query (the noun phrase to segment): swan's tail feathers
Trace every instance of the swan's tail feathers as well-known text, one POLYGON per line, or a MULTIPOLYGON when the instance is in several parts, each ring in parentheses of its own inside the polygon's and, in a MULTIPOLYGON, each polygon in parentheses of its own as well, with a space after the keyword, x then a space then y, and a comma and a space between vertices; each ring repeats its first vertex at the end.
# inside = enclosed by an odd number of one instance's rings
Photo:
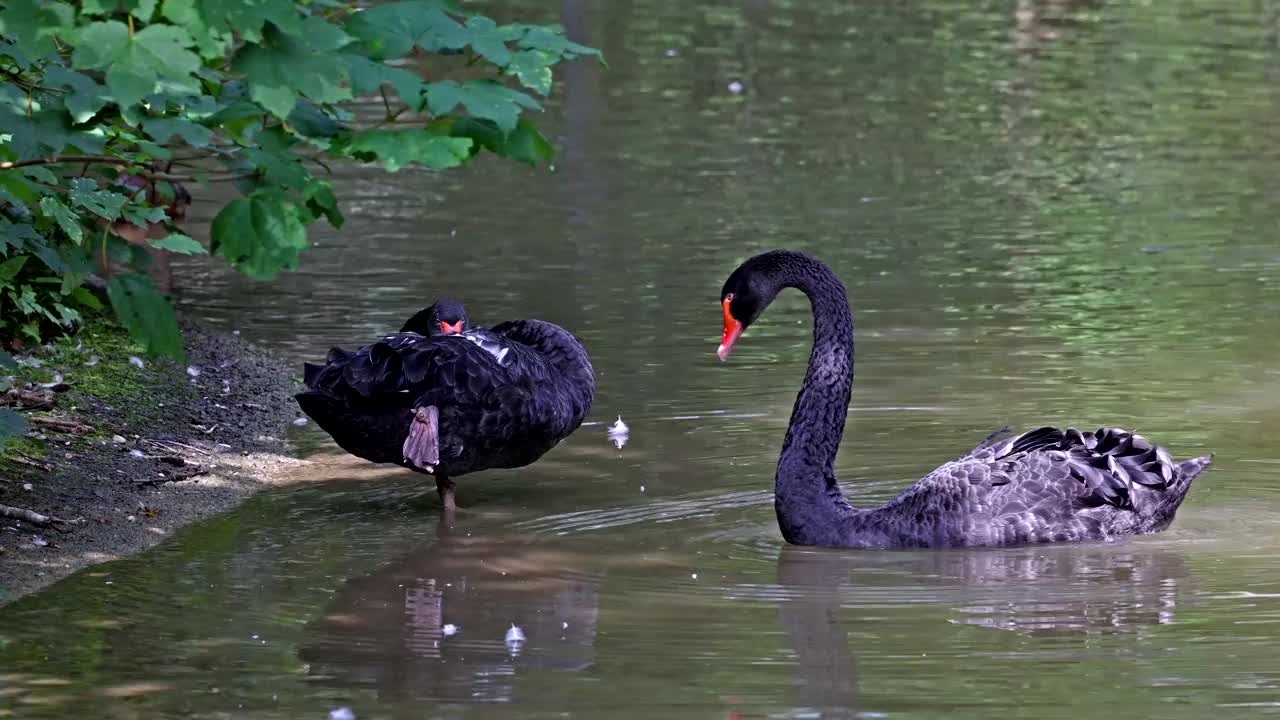
POLYGON ((295 398, 303 412, 315 422, 321 428, 337 439, 338 435, 342 434, 343 420, 349 413, 347 406, 335 398, 322 392, 312 390, 296 394, 295 398))
POLYGON ((316 383, 324 366, 310 363, 304 363, 304 383, 309 389, 316 390, 316 383))
POLYGON ((398 463, 403 459, 402 446, 410 419, 410 409, 391 406, 375 409, 364 407, 354 408, 346 401, 323 392, 307 391, 294 396, 303 411, 343 449, 352 454, 374 462, 385 463, 398 463))
POLYGON ((1211 452, 1210 454, 1182 461, 1178 464, 1179 474, 1185 483, 1189 483, 1211 465, 1214 456, 1211 452))
POLYGON ((1158 494, 1156 502, 1152 506, 1143 509, 1142 513, 1146 518, 1146 532, 1157 532, 1165 529, 1174 519, 1176 512, 1188 495, 1193 481, 1199 475, 1212 464, 1213 455, 1211 454, 1177 462, 1177 471, 1165 491, 1158 494))

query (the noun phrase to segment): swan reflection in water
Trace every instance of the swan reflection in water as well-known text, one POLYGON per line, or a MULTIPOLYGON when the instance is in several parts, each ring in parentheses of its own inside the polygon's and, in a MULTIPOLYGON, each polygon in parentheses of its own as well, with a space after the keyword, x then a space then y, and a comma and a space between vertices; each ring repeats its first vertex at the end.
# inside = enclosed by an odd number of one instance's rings
POLYGON ((442 525, 435 542, 423 545, 396 562, 342 586, 323 615, 309 626, 300 653, 312 681, 331 686, 374 689, 384 701, 415 700, 482 702, 508 702, 516 699, 516 677, 534 671, 581 671, 592 665, 597 624, 597 578, 582 572, 583 558, 530 544, 527 539, 442 525))
MULTIPOLYGON (((841 617, 853 625, 869 606, 877 616, 906 598, 951 607, 949 622, 1017 632, 1032 636, 1089 637, 1101 634, 1132 633, 1140 639, 1154 627, 1172 622, 1179 603, 1193 594, 1182 554, 1170 549, 1134 544, 1077 546, 1038 546, 973 551, 864 553, 786 546, 777 563, 780 621, 796 658, 795 705, 806 708, 805 717, 842 718, 864 717, 859 714, 856 664, 841 617)), ((860 652, 871 654, 875 649, 863 647, 860 652)))

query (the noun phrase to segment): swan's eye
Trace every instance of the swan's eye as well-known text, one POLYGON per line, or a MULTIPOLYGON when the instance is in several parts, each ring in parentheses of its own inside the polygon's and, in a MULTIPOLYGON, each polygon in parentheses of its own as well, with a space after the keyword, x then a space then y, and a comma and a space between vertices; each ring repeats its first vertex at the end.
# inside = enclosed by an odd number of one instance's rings
POLYGON ((733 300, 734 296, 734 293, 727 293, 723 299, 725 302, 729 302, 733 300))

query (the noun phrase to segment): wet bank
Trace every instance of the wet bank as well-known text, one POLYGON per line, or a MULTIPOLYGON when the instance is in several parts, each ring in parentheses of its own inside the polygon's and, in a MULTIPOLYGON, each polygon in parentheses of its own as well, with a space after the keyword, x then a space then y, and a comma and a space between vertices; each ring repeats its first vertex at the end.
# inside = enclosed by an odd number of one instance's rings
POLYGON ((286 455, 286 431, 300 415, 291 396, 297 385, 286 362, 232 334, 217 333, 189 321, 183 325, 186 365, 145 356, 120 327, 99 321, 71 337, 20 356, 7 403, 30 422, 29 432, 0 458, 0 504, 7 509, 0 521, 0 602, 7 603, 89 565, 125 556, 160 542, 184 525, 226 510, 260 488, 281 482, 285 469, 300 462, 286 455))

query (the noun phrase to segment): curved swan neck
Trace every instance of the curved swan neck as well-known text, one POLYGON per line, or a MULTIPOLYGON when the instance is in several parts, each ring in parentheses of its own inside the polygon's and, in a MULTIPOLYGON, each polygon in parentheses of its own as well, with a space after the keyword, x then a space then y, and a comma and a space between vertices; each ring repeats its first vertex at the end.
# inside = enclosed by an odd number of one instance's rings
POLYGON ((825 264, 797 253, 778 275, 779 288, 794 287, 809 296, 814 316, 813 343, 806 375, 794 406, 777 469, 775 488, 775 507, 784 537, 791 543, 821 545, 830 544, 827 535, 838 531, 844 519, 855 512, 843 497, 834 475, 834 463, 844 429, 852 385, 854 349, 852 316, 843 283, 825 264))

